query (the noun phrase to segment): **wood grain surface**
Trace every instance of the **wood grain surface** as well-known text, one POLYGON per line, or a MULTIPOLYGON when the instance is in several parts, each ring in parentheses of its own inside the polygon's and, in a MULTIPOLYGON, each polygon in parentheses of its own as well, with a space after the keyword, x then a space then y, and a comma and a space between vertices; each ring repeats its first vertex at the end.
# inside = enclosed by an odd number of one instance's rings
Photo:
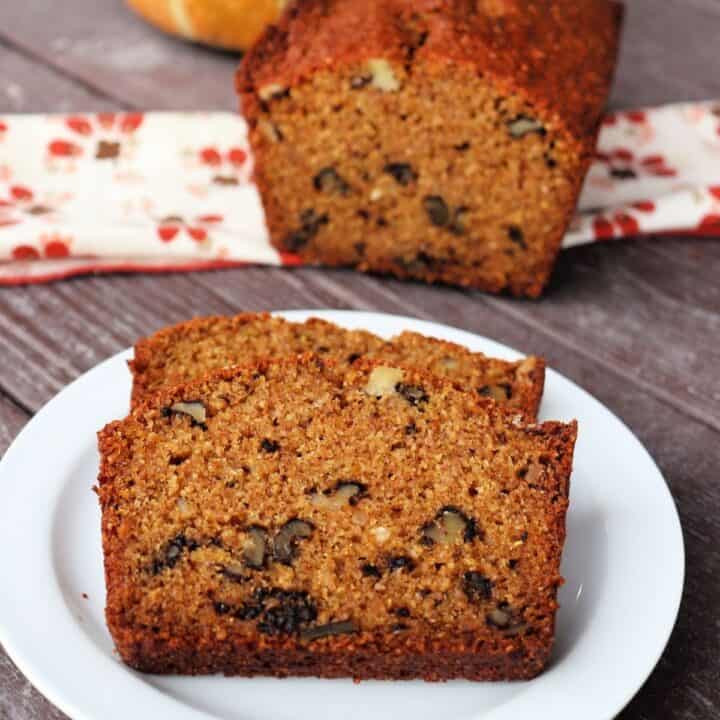
MULTIPOLYGON (((686 587, 678 624, 655 672, 620 717, 624 720, 720 718, 720 581, 720 273, 720 244, 716 240, 662 238, 579 248, 563 253, 547 296, 539 302, 517 301, 474 293, 364 276, 345 271, 258 268, 190 274, 89 277, 44 286, 0 288, 0 453, 35 412, 67 383, 102 360, 163 325, 197 315, 257 309, 338 308, 378 310, 446 322, 547 357, 551 366, 581 384, 624 420, 656 458, 677 501, 684 528, 687 557, 686 587)), ((145 26, 117 0, 27 0, 0 3, 0 113, 116 109, 233 109, 232 75, 237 58, 170 39, 145 26)), ((679 100, 720 98, 720 0, 629 0, 622 61, 610 104, 625 107, 679 100)), ((43 699, 0 650, 0 720, 48 720, 65 717, 43 699)), ((637 603, 652 604, 653 597, 640 597, 637 603)))

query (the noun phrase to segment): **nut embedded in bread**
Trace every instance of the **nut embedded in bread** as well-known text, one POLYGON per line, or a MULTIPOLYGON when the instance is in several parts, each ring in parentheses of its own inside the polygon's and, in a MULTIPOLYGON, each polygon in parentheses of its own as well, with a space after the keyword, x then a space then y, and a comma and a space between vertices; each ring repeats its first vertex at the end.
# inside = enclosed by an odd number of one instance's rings
POLYGON ((256 176, 273 242, 278 249, 315 262, 534 297, 540 294, 547 282, 578 197, 594 149, 599 121, 611 82, 618 46, 621 6, 608 0, 366 0, 308 0, 290 7, 276 26, 270 28, 246 56, 236 78, 243 111, 249 122, 256 176))
POLYGON ((556 423, 524 425, 499 405, 421 371, 363 361, 345 370, 310 354, 299 358, 219 371, 192 384, 168 390, 100 432, 101 469, 99 483, 107 590, 107 621, 121 658, 133 667, 146 672, 410 679, 514 679, 535 677, 546 666, 553 641, 559 571, 576 425, 556 423), (202 404, 202 423, 195 415, 171 409, 202 404))
POLYGON ((516 363, 490 358, 457 345, 407 331, 388 342, 366 331, 345 329, 320 319, 311 319, 304 323, 293 323, 265 314, 246 314, 231 317, 200 318, 168 328, 138 342, 135 347, 135 357, 130 363, 133 380, 132 400, 135 406, 162 388, 194 380, 214 370, 234 365, 249 364, 263 358, 295 355, 311 351, 341 362, 352 363, 362 357, 377 358, 386 362, 416 366, 450 379, 463 388, 494 399, 515 410, 528 420, 535 420, 543 391, 545 366, 542 358, 530 357, 516 363))

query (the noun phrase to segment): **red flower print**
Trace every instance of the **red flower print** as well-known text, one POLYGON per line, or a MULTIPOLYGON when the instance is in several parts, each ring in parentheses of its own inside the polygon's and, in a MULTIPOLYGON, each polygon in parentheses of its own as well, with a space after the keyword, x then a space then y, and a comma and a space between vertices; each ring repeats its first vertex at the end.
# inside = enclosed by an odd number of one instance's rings
POLYGON ((184 224, 184 222, 182 218, 174 216, 168 216, 160 221, 160 223, 157 229, 157 233, 161 241, 166 242, 170 242, 176 238, 184 224))
POLYGON ((613 219, 615 223, 621 229, 623 236, 637 236, 640 232, 640 227, 638 221, 630 215, 626 213, 616 213, 613 219))
POLYGON ((12 256, 14 260, 23 261, 39 259, 40 255, 39 252, 34 247, 27 245, 21 245, 14 248, 12 252, 12 256))
POLYGON ((66 125, 73 131, 81 135, 86 136, 92 134, 92 127, 89 121, 83 117, 73 116, 66 119, 66 125))
POLYGON ((647 120, 647 114, 643 111, 630 111, 625 114, 627 118, 631 123, 638 124, 644 124, 647 120))
POLYGON ((116 117, 115 113, 97 113, 97 121, 101 128, 108 130, 112 128, 115 122, 116 117))
POLYGON ((634 155, 632 151, 628 149, 624 148, 619 148, 612 152, 612 157, 618 160, 626 162, 632 162, 634 159, 634 155))
POLYGON ((595 238, 599 240, 614 238, 614 229, 612 223, 603 217, 599 216, 593 220, 593 227, 595 238))
POLYGON ((206 215, 198 216, 197 221, 207 224, 215 224, 223 222, 224 219, 222 215, 216 214, 208 214, 206 215))
POLYGON ((173 225, 163 224, 158 227, 157 232, 160 239, 164 242, 170 242, 176 237, 180 230, 180 228, 173 225))
POLYGON ((715 199, 720 200, 720 186, 712 186, 708 188, 710 193, 715 199))
POLYGON ((237 167, 244 165, 247 159, 247 153, 243 149, 239 148, 231 148, 226 155, 228 159, 231 164, 237 167))
POLYGON ((627 180, 645 176, 668 177, 677 177, 677 170, 669 166, 665 157, 657 154, 640 157, 636 157, 630 149, 621 147, 614 150, 610 153, 596 153, 595 158, 597 162, 608 165, 608 173, 611 178, 619 180, 627 180))
POLYGON ((702 234, 716 236, 720 236, 720 214, 709 214, 702 219, 698 227, 698 231, 702 234))
POLYGON ((69 250, 66 244, 60 241, 53 241, 48 244, 45 249, 46 257, 51 258, 63 258, 69 256, 69 250))
POLYGON ((599 214, 593 221, 593 229, 595 240, 606 240, 618 237, 628 237, 640 235, 641 231, 640 225, 637 219, 627 212, 616 212, 611 219, 599 214))
POLYGON ((74 157, 82 154, 82 148, 75 143, 64 140, 52 140, 48 146, 48 151, 51 156, 59 158, 74 157))
POLYGON ((616 113, 607 113, 603 119, 602 125, 607 126, 612 126, 617 124, 618 120, 616 113))
POLYGON ((33 191, 28 187, 21 185, 12 185, 9 189, 9 197, 6 199, 0 198, 0 209, 3 208, 14 211, 14 215, 10 217, 4 217, 0 214, 0 226, 5 226, 14 225, 21 221, 19 214, 31 215, 35 216, 48 214, 53 212, 53 208, 38 202, 33 191))
POLYGON ((224 151, 217 148, 209 146, 204 148, 199 151, 199 159, 201 164, 213 169, 215 173, 212 178, 212 183, 220 185, 240 185, 239 170, 246 165, 248 157, 246 150, 239 147, 232 147, 224 151))
POLYGON ((185 233, 197 243, 202 243, 208 240, 209 236, 209 230, 214 226, 223 222, 223 215, 209 214, 196 217, 193 221, 187 221, 179 216, 168 216, 160 221, 157 229, 157 233, 160 240, 165 243, 171 242, 178 238, 181 232, 185 233))
POLYGON ((207 232, 204 228, 198 227, 187 227, 186 229, 188 234, 191 238, 197 242, 204 242, 207 238, 207 232))
POLYGON ((666 177, 674 177, 677 175, 677 171, 666 164, 665 158, 661 155, 650 155, 641 159, 640 163, 647 173, 651 175, 666 177))
POLYGON ((638 201, 631 206, 641 212, 650 213, 656 211, 656 204, 652 201, 638 201))
POLYGON ((222 164, 222 157, 219 151, 212 147, 208 147, 201 150, 200 154, 201 162, 204 164, 214 167, 222 164))
POLYGON ((663 156, 659 155, 650 155, 645 157, 641 160, 641 164, 646 167, 650 167, 664 164, 664 160, 663 156))
POLYGON ((130 113, 120 116, 119 128, 122 132, 127 134, 135 132, 142 124, 144 117, 142 113, 134 112, 135 113, 130 113))
POLYGON ((84 154, 86 150, 97 160, 115 159, 121 156, 126 138, 140 127, 143 121, 143 113, 99 113, 93 116, 72 115, 65 118, 65 126, 72 134, 72 139, 60 138, 52 140, 48 146, 48 153, 51 158, 69 158, 84 154))
POLYGON ((58 234, 49 234, 40 236, 40 241, 43 246, 45 257, 49 259, 61 259, 70 256, 70 247, 73 239, 69 236, 62 236, 58 234))
POLYGON ((303 261, 301 257, 295 254, 283 252, 280 252, 279 254, 281 262, 283 266, 298 266, 303 264, 303 261))
POLYGON ((10 190, 11 197, 15 200, 20 201, 25 201, 32 200, 34 196, 33 192, 29 189, 23 186, 16 185, 11 187, 10 190))

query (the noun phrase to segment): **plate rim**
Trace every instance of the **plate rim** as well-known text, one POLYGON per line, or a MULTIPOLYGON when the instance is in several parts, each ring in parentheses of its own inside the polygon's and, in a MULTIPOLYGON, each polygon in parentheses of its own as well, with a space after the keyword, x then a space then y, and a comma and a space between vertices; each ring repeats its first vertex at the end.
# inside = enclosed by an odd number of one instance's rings
MULTIPOLYGON (((657 488, 670 513, 671 527, 666 529, 674 536, 676 581, 672 585, 675 589, 673 596, 665 599, 668 620, 658 636, 654 653, 648 653, 647 666, 612 703, 611 717, 620 712, 635 695, 656 667, 666 647, 676 623, 681 604, 685 578, 686 562, 683 532, 677 507, 667 482, 652 456, 629 427, 606 406, 572 380, 549 367, 546 376, 561 381, 586 401, 595 404, 614 421, 631 438, 662 481, 657 488)), ((309 317, 319 317, 344 326, 344 321, 354 327, 371 328, 370 319, 412 326, 412 330, 429 334, 446 333, 457 336, 451 340, 462 345, 464 339, 493 349, 486 351, 509 359, 523 357, 522 353, 489 337, 442 322, 369 310, 312 309, 275 311, 271 313, 293 321, 300 321, 309 317)), ((47 678, 22 651, 22 631, 12 629, 3 620, 4 614, 0 612, 0 641, 8 655, 27 678, 45 697, 76 720, 88 720, 92 717, 71 699, 64 696, 62 687, 56 687, 51 678, 47 678)), ((127 348, 102 361, 79 376, 59 391, 32 416, 14 439, 0 459, 0 481, 26 441, 51 414, 56 406, 88 381, 88 376, 107 371, 108 367, 131 357, 132 348, 127 348)), ((191 705, 185 704, 154 686, 144 683, 140 682, 133 685, 151 691, 139 693, 144 696, 144 710, 161 709, 171 703, 177 718, 197 719, 216 717, 191 705)), ((523 695, 511 699, 482 717, 514 718, 512 706, 524 699, 523 695)), ((8 605, 2 598, 10 593, 1 593, 0 598, 0 609, 8 605)), ((0 543, 4 536, 3 523, 0 523, 0 543)), ((128 710, 122 710, 122 716, 126 716, 128 710)), ((0 520, 4 513, 0 507, 0 520)))

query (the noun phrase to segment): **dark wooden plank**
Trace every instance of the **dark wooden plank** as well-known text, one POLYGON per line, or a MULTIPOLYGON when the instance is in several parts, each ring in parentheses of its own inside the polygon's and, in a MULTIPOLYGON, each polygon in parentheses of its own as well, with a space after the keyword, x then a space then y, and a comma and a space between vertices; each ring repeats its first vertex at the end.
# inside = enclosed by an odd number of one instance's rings
POLYGON ((26 412, 0 393, 0 458, 27 421, 29 416, 26 412))
MULTIPOLYGON (((627 394, 611 391, 615 398, 604 398, 630 425, 650 450, 669 483, 679 509, 686 542, 686 576, 683 600, 678 621, 666 651, 653 675, 620 717, 624 720, 658 720, 662 718, 712 718, 720 716, 720 670, 717 657, 717 608, 720 604, 720 585, 717 581, 720 565, 717 541, 720 536, 720 521, 717 485, 717 468, 720 461, 719 434, 697 423, 686 420, 684 416, 640 391, 627 394)), ((652 602, 652 598, 638 598, 639 603, 652 602)))
POLYGON ((0 646, 0 719, 5 720, 62 720, 67 717, 40 694, 17 668, 0 646))
POLYGON ((711 271, 720 261, 720 243, 706 240, 660 240, 635 241, 577 249, 563 254, 546 300, 538 303, 517 304, 495 299, 488 300, 497 309, 521 322, 542 328, 566 347, 570 347, 589 357, 598 358, 618 371, 627 381, 635 383, 691 416, 720 430, 720 380, 715 370, 720 360, 720 286, 711 271), (659 252, 647 251, 659 247, 659 252), (686 260, 693 257, 692 266, 686 260))
POLYGON ((133 339, 159 327, 193 315, 229 312, 231 308, 213 293, 199 285, 191 275, 176 275, 160 280, 151 276, 139 277, 91 278, 52 285, 0 290, 0 327, 5 334, 7 362, 0 381, 16 400, 35 411, 59 390, 82 372, 132 343, 133 339))
MULTIPOLYGON (((191 108, 204 109, 234 109, 238 106, 234 96, 233 75, 238 59, 233 54, 198 50, 196 46, 164 35, 146 25, 127 9, 123 1, 99 2, 92 0, 64 0, 61 12, 52 0, 26 0, 22 2, 3 2, 0 6, 0 36, 70 76, 122 102, 141 109, 178 110, 191 108)), ((52 104, 37 105, 38 109, 51 110, 52 104)))
POLYGON ((46 66, 37 62, 0 43, 0 113, 17 112, 35 112, 51 110, 58 112, 69 112, 78 108, 96 111, 105 111, 118 109, 118 104, 114 101, 74 82, 46 66))
POLYGON ((611 101, 613 107, 643 106, 659 104, 671 101, 700 100, 720 97, 720 77, 717 72, 716 43, 720 26, 720 3, 714 0, 626 0, 626 18, 621 57, 611 101))

